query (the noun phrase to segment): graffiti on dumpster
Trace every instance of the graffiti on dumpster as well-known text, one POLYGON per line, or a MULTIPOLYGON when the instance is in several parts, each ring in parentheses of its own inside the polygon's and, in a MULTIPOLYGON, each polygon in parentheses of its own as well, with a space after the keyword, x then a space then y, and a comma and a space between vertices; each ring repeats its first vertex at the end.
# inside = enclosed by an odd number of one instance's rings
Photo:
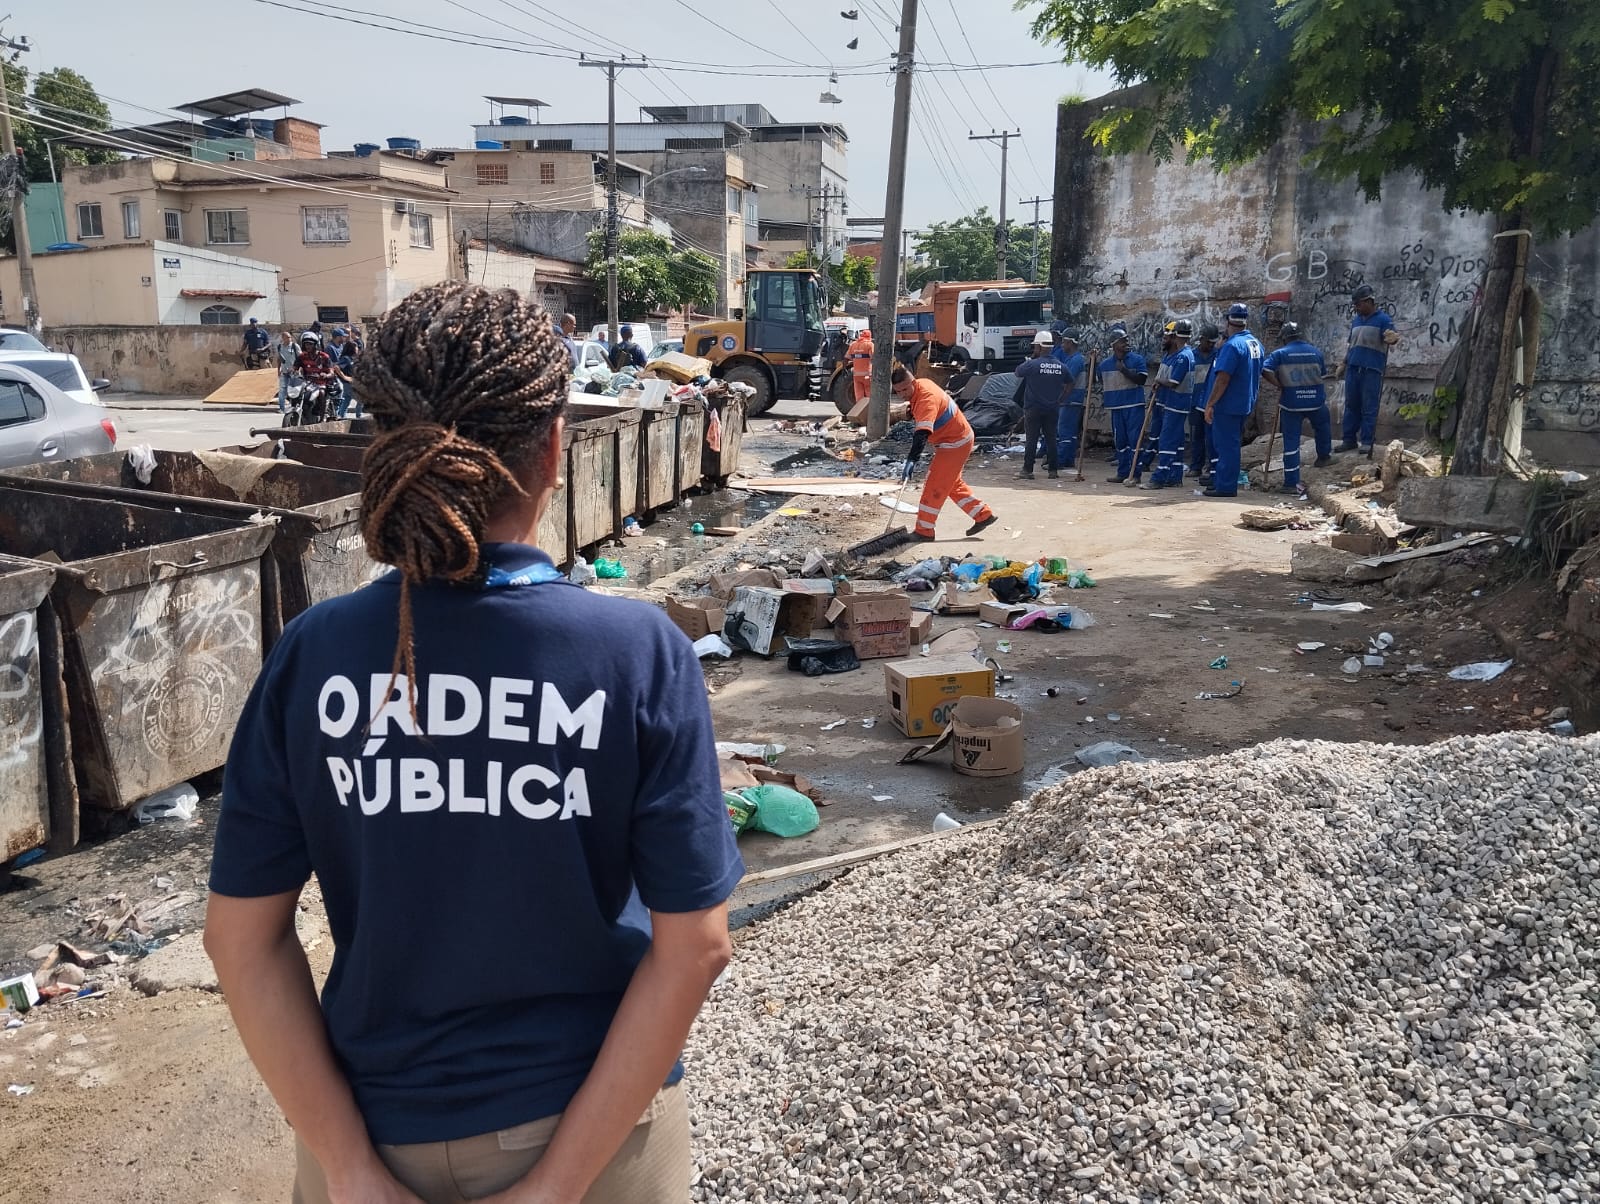
POLYGON ((125 634, 111 646, 106 656, 103 688, 115 689, 123 716, 137 712, 144 741, 149 750, 161 758, 183 759, 203 749, 216 735, 224 716, 229 688, 240 680, 227 653, 237 649, 253 649, 258 643, 258 601, 253 574, 242 579, 210 573, 193 579, 153 581, 137 605, 125 634))
MULTIPOLYGON (((31 678, 37 646, 34 613, 29 611, 12 615, 0 624, 0 715, 9 713, 18 700, 24 700, 36 693, 31 678)), ((42 735, 42 709, 32 706, 33 724, 27 729, 8 728, 7 737, 0 747, 0 771, 29 760, 42 735)))

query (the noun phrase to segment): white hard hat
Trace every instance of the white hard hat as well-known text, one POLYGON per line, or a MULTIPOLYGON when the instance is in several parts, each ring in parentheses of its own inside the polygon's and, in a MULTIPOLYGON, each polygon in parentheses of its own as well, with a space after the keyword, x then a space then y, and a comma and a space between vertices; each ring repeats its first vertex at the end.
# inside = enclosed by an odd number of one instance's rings
POLYGON ((1040 330, 1033 336, 1033 345, 1037 346, 1046 345, 1054 346, 1054 338, 1048 330, 1040 330))

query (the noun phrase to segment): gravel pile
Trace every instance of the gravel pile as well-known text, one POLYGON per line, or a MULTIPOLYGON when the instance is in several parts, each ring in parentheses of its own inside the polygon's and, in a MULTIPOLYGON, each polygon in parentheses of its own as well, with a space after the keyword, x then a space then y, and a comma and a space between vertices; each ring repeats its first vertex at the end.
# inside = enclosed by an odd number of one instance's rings
POLYGON ((1600 1192, 1600 742, 1515 733, 1414 748, 1283 741, 1198 762, 1120 765, 1083 773, 1021 805, 1005 823, 879 860, 747 931, 728 975, 707 1004, 688 1053, 700 1201, 1051 1201, 1597 1201, 1600 1192))

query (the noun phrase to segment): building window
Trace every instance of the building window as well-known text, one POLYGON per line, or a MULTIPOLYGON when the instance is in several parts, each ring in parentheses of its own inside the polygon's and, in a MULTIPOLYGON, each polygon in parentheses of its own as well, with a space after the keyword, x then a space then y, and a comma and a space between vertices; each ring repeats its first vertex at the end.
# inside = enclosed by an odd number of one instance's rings
POLYGON ((350 240, 348 206, 302 206, 303 242, 308 245, 321 244, 347 244, 350 240))
POLYGON ((165 237, 167 241, 176 242, 182 242, 182 228, 181 211, 167 210, 163 213, 165 237))
POLYGON ((746 198, 744 207, 745 223, 753 228, 758 225, 758 201, 756 192, 751 192, 746 198))
POLYGON ((317 320, 325 325, 332 324, 341 324, 349 321, 349 311, 347 306, 319 306, 317 308, 317 320))
POLYGON ((730 186, 727 189, 727 209, 728 213, 736 215, 742 212, 741 191, 737 188, 730 186))
POLYGON ((479 185, 506 185, 509 181, 509 173, 508 164, 501 162, 479 162, 476 167, 477 181, 479 185))
POLYGON ((140 216, 140 210, 138 201, 124 201, 121 205, 121 212, 125 239, 137 239, 141 237, 140 216))
POLYGON ((553 185, 556 181, 556 165, 552 162, 541 162, 539 165, 539 180, 542 185, 553 185))
POLYGON ((234 307, 219 303, 208 306, 201 310, 199 317, 201 325, 237 325, 242 323, 242 315, 240 310, 234 307))
POLYGON ((429 214, 420 212, 409 214, 410 238, 410 245, 414 248, 429 249, 433 248, 433 217, 429 214))
POLYGON ((248 211, 241 209, 228 210, 205 210, 207 244, 220 245, 247 245, 249 241, 248 211))
POLYGON ((97 203, 81 203, 77 205, 78 229, 80 239, 104 237, 101 205, 97 203))

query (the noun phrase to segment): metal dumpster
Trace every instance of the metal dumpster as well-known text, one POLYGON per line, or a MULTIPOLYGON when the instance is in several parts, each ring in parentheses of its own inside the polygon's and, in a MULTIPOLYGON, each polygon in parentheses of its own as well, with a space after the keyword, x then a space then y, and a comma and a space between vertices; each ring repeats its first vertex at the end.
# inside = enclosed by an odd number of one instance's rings
POLYGON ((616 441, 616 483, 611 491, 611 535, 622 535, 622 519, 640 511, 640 440, 642 436, 644 411, 630 405, 592 405, 586 402, 574 402, 565 409, 568 423, 589 423, 594 419, 610 419, 616 441))
POLYGON ((715 412, 719 415, 721 427, 720 449, 712 449, 708 443, 703 443, 701 465, 702 475, 708 485, 724 488, 733 474, 738 470, 746 421, 746 403, 742 400, 725 394, 709 396, 706 403, 709 412, 715 412))
MULTIPOLYGON (((281 615, 267 615, 267 644, 274 643, 282 623, 323 600, 350 592, 370 581, 383 570, 367 557, 360 531, 360 476, 296 462, 229 453, 157 451, 149 483, 141 483, 123 453, 112 453, 14 469, 0 475, 0 483, 23 479, 59 491, 246 521, 259 511, 278 519, 271 550, 278 566, 281 615)), ((346 456, 355 449, 335 448, 346 456)))
POLYGON ((546 553, 556 565, 564 567, 572 563, 575 553, 572 532, 571 510, 572 478, 571 448, 572 433, 570 425, 564 431, 561 464, 561 485, 554 490, 546 510, 541 518, 537 534, 538 547, 546 553))
POLYGON ((0 483, 0 553, 60 559, 50 599, 62 625, 72 759, 81 800, 101 808, 126 809, 141 798, 222 765, 241 709, 262 664, 264 595, 275 593, 276 565, 267 553, 274 526, 0 483))
POLYGON ((40 612, 56 575, 53 566, 0 556, 0 865, 45 842, 50 833, 50 766, 52 762, 45 702, 50 689, 40 654, 40 612))
POLYGON ((229 445, 216 450, 266 459, 285 459, 309 466, 357 474, 361 472, 365 448, 344 443, 328 444, 301 437, 287 437, 254 444, 229 445))
POLYGON ((702 475, 701 457, 704 437, 705 403, 701 399, 690 397, 681 401, 677 418, 676 467, 673 497, 678 498, 699 485, 702 475))
POLYGON ((250 437, 274 439, 299 437, 310 440, 318 444, 354 446, 364 448, 373 441, 373 432, 369 429, 357 432, 334 428, 348 426, 348 420, 342 423, 330 423, 288 427, 250 428, 250 437))
POLYGON ((677 469, 676 445, 679 402, 669 400, 659 409, 639 409, 641 418, 639 490, 635 513, 642 516, 675 503, 677 496, 675 492, 677 469))

